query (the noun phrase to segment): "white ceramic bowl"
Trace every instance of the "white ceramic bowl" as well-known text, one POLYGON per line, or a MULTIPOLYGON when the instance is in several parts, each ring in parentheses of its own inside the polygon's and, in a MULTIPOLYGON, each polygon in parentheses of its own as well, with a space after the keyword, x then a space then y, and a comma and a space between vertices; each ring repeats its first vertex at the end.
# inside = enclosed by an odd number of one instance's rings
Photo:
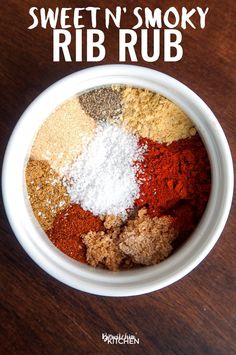
POLYGON ((79 290, 94 294, 110 296, 127 296, 143 294, 160 289, 171 284, 184 276, 199 264, 211 250, 221 234, 229 213, 233 192, 233 169, 231 155, 228 144, 222 129, 213 113, 203 101, 191 90, 175 79, 162 73, 142 67, 126 65, 105 65, 83 70, 68 76, 52 85, 34 100, 20 118, 12 134, 5 154, 2 177, 2 187, 5 209, 12 228, 21 245, 36 263, 48 273, 62 282, 79 290), (108 84, 125 84, 149 89, 160 93, 179 105, 189 116, 194 122, 205 144, 210 158, 212 173, 212 189, 207 208, 196 230, 182 247, 171 256, 160 264, 135 270, 114 273, 109 271, 93 268, 75 261, 65 255, 55 248, 41 229, 33 215, 26 196, 26 190, 24 178, 24 169, 34 137, 43 121, 57 106, 70 97, 85 90, 108 84))

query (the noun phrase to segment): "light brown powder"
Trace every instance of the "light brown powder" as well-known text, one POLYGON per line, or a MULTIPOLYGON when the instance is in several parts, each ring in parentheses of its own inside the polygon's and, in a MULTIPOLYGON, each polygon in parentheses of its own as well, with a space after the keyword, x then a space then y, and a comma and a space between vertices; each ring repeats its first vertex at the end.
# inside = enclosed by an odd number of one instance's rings
POLYGON ((105 215, 104 222, 104 227, 107 229, 113 229, 117 227, 121 227, 121 226, 123 223, 123 221, 121 217, 113 215, 107 215, 106 217, 105 215))
POLYGON ((125 256, 120 250, 118 246, 119 242, 119 236, 120 230, 117 226, 114 230, 110 230, 98 232, 91 232, 81 237, 86 247, 86 259, 88 264, 95 267, 97 266, 104 267, 112 271, 118 271, 122 262, 125 258, 125 256))
POLYGON ((93 136, 95 125, 95 121, 83 111, 79 103, 79 99, 76 97, 68 100, 56 109, 45 121, 38 132, 31 151, 31 158, 35 160, 46 160, 55 171, 62 176, 64 168, 69 164, 82 152, 83 148, 90 140, 93 136))
POLYGON ((121 116, 121 122, 130 132, 138 134, 143 137, 149 138, 160 143, 165 143, 169 144, 180 139, 188 138, 196 134, 196 130, 193 123, 181 109, 175 104, 166 98, 157 93, 152 92, 148 90, 129 87, 113 87, 114 90, 118 90, 122 92, 122 98, 123 112, 121 116))
POLYGON ((119 247, 122 252, 130 257, 134 263, 145 265, 157 264, 169 256, 172 251, 172 246, 171 244, 178 235, 178 231, 173 226, 174 218, 169 216, 157 217, 152 218, 148 216, 145 207, 139 211, 139 212, 137 217, 133 220, 129 220, 127 226, 126 225, 122 234, 121 232, 119 247))
POLYGON ((59 177, 50 167, 46 161, 41 161, 29 160, 25 172, 25 176, 29 200, 35 216, 41 226, 45 231, 51 228, 54 218, 58 212, 68 207, 70 203, 70 199, 68 195, 64 186, 63 186, 59 177))

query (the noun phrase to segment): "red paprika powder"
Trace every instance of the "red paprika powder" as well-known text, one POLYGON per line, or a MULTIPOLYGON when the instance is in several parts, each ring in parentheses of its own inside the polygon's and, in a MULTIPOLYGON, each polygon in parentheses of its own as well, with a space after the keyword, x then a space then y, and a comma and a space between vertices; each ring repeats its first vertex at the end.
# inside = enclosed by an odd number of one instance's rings
POLYGON ((143 161, 139 163, 139 169, 137 176, 140 182, 140 197, 134 202, 137 207, 146 206, 150 215, 154 217, 168 214, 177 217, 178 228, 183 232, 192 231, 201 218, 207 203, 209 197, 211 182, 210 164, 206 150, 198 134, 197 133, 194 137, 177 141, 167 145, 163 145, 146 138, 140 138, 139 145, 146 145, 147 149, 143 161))
POLYGON ((94 216, 91 212, 83 210, 78 204, 75 204, 70 206, 66 209, 56 215, 52 228, 47 232, 48 237, 57 248, 67 255, 77 260, 82 262, 86 262, 86 250, 84 245, 81 239, 81 235, 93 231, 97 232, 103 229, 103 224, 99 217, 94 216))

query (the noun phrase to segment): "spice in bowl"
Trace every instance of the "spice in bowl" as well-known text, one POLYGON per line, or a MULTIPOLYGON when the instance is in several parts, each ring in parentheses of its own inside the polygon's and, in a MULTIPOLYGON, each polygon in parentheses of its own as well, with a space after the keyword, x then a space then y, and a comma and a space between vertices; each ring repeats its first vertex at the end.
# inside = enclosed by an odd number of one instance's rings
POLYGON ((191 234, 199 223, 208 202, 211 185, 211 171, 207 152, 194 124, 186 114, 171 101, 157 93, 144 89, 125 86, 109 86, 88 91, 70 99, 57 108, 45 121, 39 130, 32 146, 25 173, 28 196, 34 215, 52 243, 65 254, 79 262, 113 271, 125 270, 159 263, 172 254, 191 234))

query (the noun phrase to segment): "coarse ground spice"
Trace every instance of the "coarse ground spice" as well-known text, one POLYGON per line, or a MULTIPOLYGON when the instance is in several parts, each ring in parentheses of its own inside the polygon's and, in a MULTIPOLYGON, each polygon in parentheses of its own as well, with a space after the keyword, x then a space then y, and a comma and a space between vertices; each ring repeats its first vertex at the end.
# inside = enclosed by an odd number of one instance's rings
POLYGON ((74 97, 68 100, 56 109, 46 120, 41 127, 38 132, 31 151, 31 158, 35 160, 47 160, 53 169, 60 175, 62 175, 64 167, 71 163, 82 151, 83 149, 93 136, 93 133, 96 125, 94 120, 83 111, 79 103, 78 97, 74 97))
POLYGON ((57 248, 70 257, 82 262, 86 262, 85 255, 85 248, 84 244, 81 239, 81 235, 93 231, 97 232, 103 229, 103 224, 99 217, 95 217, 92 213, 88 211, 84 211, 78 204, 74 204, 65 209, 58 214, 57 215, 54 221, 51 229, 47 231, 47 235, 52 242, 57 248))
POLYGON ((46 161, 34 160, 30 159, 27 164, 25 172, 25 176, 29 200, 34 214, 43 229, 46 230, 50 228, 57 213, 63 209, 65 209, 70 203, 70 199, 64 186, 63 186, 60 178, 50 166, 46 161))
POLYGON ((169 145, 162 145, 146 138, 140 138, 140 144, 147 146, 143 161, 139 162, 140 169, 137 174, 138 179, 142 181, 140 188, 140 197, 134 202, 137 207, 146 206, 149 214, 154 217, 164 214, 170 214, 178 217, 178 227, 182 229, 193 229, 196 225, 204 212, 209 196, 211 184, 211 175, 209 159, 205 148, 198 134, 192 138, 180 140, 169 145))
POLYGON ((193 123, 181 109, 172 102, 159 94, 148 90, 129 87, 115 87, 122 95, 122 100, 123 112, 121 118, 121 122, 128 130, 141 136, 151 139, 160 143, 165 143, 169 144, 180 139, 188 138, 196 134, 196 130, 193 123))
POLYGON ((121 94, 117 91, 114 90, 110 87, 105 87, 103 88, 96 89, 85 93, 79 96, 79 99, 82 109, 95 120, 102 121, 110 121, 117 120, 120 116, 122 111, 121 98, 121 94))

